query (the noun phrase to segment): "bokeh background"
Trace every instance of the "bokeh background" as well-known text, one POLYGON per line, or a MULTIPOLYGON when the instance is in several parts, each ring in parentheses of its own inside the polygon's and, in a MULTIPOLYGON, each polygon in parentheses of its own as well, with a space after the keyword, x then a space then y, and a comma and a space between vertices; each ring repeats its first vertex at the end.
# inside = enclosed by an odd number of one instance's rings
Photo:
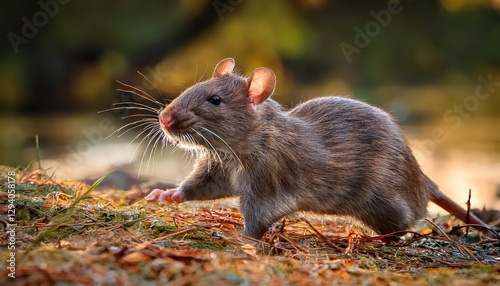
POLYGON ((305 0, 289 1, 237 0, 135 1, 75 1, 65 0, 9 1, 0 1, 2 45, 0 51, 0 164, 25 167, 37 158, 35 135, 39 137, 39 154, 44 168, 59 175, 79 179, 102 175, 108 168, 119 168, 141 178, 160 178, 178 183, 190 170, 190 162, 183 157, 183 152, 158 151, 150 157, 151 146, 145 151, 147 140, 134 152, 142 137, 128 145, 141 130, 132 130, 123 136, 106 138, 111 132, 129 121, 120 120, 121 112, 96 113, 110 107, 113 102, 131 100, 131 96, 116 90, 124 87, 116 80, 138 87, 161 101, 160 89, 168 98, 173 98, 196 81, 209 78, 216 63, 226 57, 235 57, 239 71, 245 73, 264 65, 274 70, 278 79, 275 99, 289 107, 311 98, 324 95, 347 95, 388 110, 403 126, 413 150, 427 174, 459 202, 465 202, 471 188, 473 206, 500 208, 500 40, 500 0, 384 1, 349 1, 305 0))

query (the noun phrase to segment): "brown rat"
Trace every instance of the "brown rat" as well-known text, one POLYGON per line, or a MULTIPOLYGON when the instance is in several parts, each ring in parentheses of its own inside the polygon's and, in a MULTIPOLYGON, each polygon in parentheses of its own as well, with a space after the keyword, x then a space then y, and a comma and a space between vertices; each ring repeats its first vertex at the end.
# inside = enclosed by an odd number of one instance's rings
MULTIPOLYGON (((257 68, 246 78, 233 73, 235 62, 229 58, 221 61, 216 67, 212 78, 189 88, 162 110, 159 116, 161 126, 169 141, 181 147, 196 153, 197 158, 194 170, 177 189, 153 190, 145 199, 172 202, 181 202, 189 200, 206 200, 239 195, 241 209, 245 222, 244 235, 261 239, 272 223, 285 216, 298 211, 311 211, 323 214, 347 215, 357 218, 378 233, 384 234, 407 229, 427 214, 426 207, 429 199, 463 221, 467 219, 467 212, 443 193, 438 188, 421 170, 398 126, 386 112, 362 102, 342 97, 322 97, 305 102, 288 111, 283 111, 278 103, 269 98, 275 89, 275 74, 267 68, 257 68)), ((487 226, 474 215, 470 214, 467 222, 487 226)))

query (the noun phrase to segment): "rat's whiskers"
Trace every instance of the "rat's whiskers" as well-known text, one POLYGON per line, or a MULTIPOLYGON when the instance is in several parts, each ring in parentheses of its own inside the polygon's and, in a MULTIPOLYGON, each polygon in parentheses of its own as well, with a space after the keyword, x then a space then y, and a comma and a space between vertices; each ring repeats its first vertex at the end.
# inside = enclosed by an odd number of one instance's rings
POLYGON ((117 137, 120 137, 131 130, 132 130, 141 126, 148 125, 154 125, 157 121, 151 118, 144 118, 146 119, 142 119, 132 122, 128 123, 112 132, 112 133, 105 138, 106 139, 107 139, 111 136, 119 132, 125 128, 129 127, 131 128, 128 129, 122 133, 117 135, 117 137), (132 125, 137 124, 136 126, 135 126, 132 125), (133 126, 134 127, 131 127, 129 126, 133 126))
MULTIPOLYGON (((145 133, 149 131, 150 133, 152 129, 153 131, 154 129, 154 125, 152 124, 148 124, 150 125, 146 125, 140 133, 135 136, 132 140, 127 146, 128 149, 131 145, 131 144, 135 142, 135 140, 145 133)), ((142 139, 139 144, 140 145, 144 140, 147 136, 144 136, 146 137, 142 139)), ((136 149, 132 155, 132 158, 137 149, 136 147, 136 149)))
POLYGON ((134 117, 140 117, 144 119, 154 119, 158 120, 158 116, 153 114, 146 114, 142 113, 144 114, 133 114, 121 117, 120 119, 126 119, 134 117))
POLYGON ((221 165, 223 165, 223 163, 222 159, 217 151, 214 146, 210 143, 208 139, 199 132, 193 128, 190 129, 193 131, 209 145, 214 152, 218 159, 221 165))
POLYGON ((158 111, 151 108, 147 108, 134 106, 118 106, 120 107, 115 107, 99 111, 98 113, 101 113, 111 111, 128 110, 143 110, 155 113, 158 111))
MULTIPOLYGON (((156 126, 152 128, 148 135, 146 135, 144 139, 149 138, 148 144, 147 144, 142 156, 141 159, 139 167, 139 175, 144 160, 150 145, 154 142, 157 142, 157 137, 161 136, 161 133, 159 133, 159 130, 157 126, 156 126)), ((146 169, 149 168, 151 160, 152 153, 150 153, 149 159, 148 160, 146 169)), ((153 148, 151 148, 151 152, 152 152, 153 148)))
MULTIPOLYGON (((151 133, 152 135, 155 131, 154 126, 152 125, 148 126, 146 126, 142 132, 137 135, 134 139, 129 145, 136 140, 136 138, 146 132, 148 132, 139 143, 135 149, 131 157, 131 159, 133 158, 138 150, 138 149, 146 139, 151 138, 151 133)), ((138 173, 138 177, 140 176, 142 164, 144 156, 141 159, 141 160, 138 173)), ((147 150, 147 147, 151 144, 151 140, 149 140, 146 150, 147 150)))
MULTIPOLYGON (((152 83, 146 76, 141 73, 142 72, 137 71, 138 75, 139 74, 152 85, 165 102, 169 102, 170 101, 163 92, 160 91, 155 84, 152 83)), ((149 95, 147 95, 151 98, 153 98, 149 95)))
MULTIPOLYGON (((156 151, 159 144, 163 138, 163 133, 160 127, 156 127, 158 128, 155 128, 155 137, 157 137, 153 146, 151 150, 150 155, 148 161, 148 167, 150 162, 152 161, 151 170, 153 170, 154 164, 154 156, 152 155, 156 154, 156 151)), ((162 149, 160 148, 161 150, 160 155, 162 155, 162 149)))
POLYGON ((155 99, 147 93, 141 89, 138 88, 131 85, 126 84, 120 81, 116 81, 126 87, 130 88, 131 90, 122 89, 118 89, 116 90, 128 93, 131 93, 136 95, 151 102, 156 104, 160 107, 164 107, 165 105, 155 99))
POLYGON ((240 166, 244 167, 243 166, 242 162, 236 153, 230 145, 222 138, 214 132, 210 130, 209 129, 204 127, 199 127, 201 128, 209 133, 220 140, 221 142, 227 146, 237 160, 239 161, 240 165, 240 166))
MULTIPOLYGON (((98 112, 99 113, 114 111, 118 111, 125 114, 120 119, 126 119, 133 118, 137 120, 125 124, 111 133, 106 139, 114 135, 120 137, 134 129, 143 128, 129 143, 126 148, 128 148, 138 140, 140 139, 131 156, 129 162, 130 163, 145 140, 149 139, 141 158, 139 168, 138 176, 140 176, 144 160, 147 159, 147 168, 153 168, 154 162, 154 155, 159 145, 162 153, 164 148, 166 149, 168 145, 168 138, 164 135, 159 123, 158 115, 166 105, 153 97, 144 90, 140 88, 127 84, 117 80, 124 88, 120 88, 116 90, 127 94, 121 97, 123 101, 113 103, 112 107, 98 112)), ((142 73, 138 72, 143 78, 153 85, 164 101, 167 102, 165 95, 146 77, 142 73)), ((175 143, 173 145, 175 151, 175 143)))
POLYGON ((132 109, 134 106, 136 110, 139 107, 143 107, 145 111, 146 109, 154 114, 159 114, 162 108, 156 109, 148 105, 136 102, 128 101, 126 102, 119 102, 111 104, 116 108, 117 107, 122 107, 126 109, 132 109), (125 105, 134 105, 132 106, 123 106, 125 105))

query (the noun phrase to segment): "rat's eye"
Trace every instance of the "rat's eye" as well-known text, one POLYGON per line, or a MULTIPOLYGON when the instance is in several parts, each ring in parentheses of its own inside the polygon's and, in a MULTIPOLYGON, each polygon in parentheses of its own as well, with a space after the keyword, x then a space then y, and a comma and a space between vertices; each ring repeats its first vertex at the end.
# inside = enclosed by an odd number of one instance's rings
POLYGON ((209 102, 215 105, 220 105, 221 101, 221 99, 218 95, 214 95, 208 99, 208 103, 209 102))

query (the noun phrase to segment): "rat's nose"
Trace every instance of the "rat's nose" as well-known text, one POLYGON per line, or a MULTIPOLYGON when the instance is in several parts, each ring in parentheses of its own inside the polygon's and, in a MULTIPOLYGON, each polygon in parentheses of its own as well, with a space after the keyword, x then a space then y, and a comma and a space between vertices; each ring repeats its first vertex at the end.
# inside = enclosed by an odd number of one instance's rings
POLYGON ((174 122, 174 120, 171 114, 167 113, 161 113, 159 117, 160 122, 163 127, 167 127, 167 128, 172 126, 174 122))

